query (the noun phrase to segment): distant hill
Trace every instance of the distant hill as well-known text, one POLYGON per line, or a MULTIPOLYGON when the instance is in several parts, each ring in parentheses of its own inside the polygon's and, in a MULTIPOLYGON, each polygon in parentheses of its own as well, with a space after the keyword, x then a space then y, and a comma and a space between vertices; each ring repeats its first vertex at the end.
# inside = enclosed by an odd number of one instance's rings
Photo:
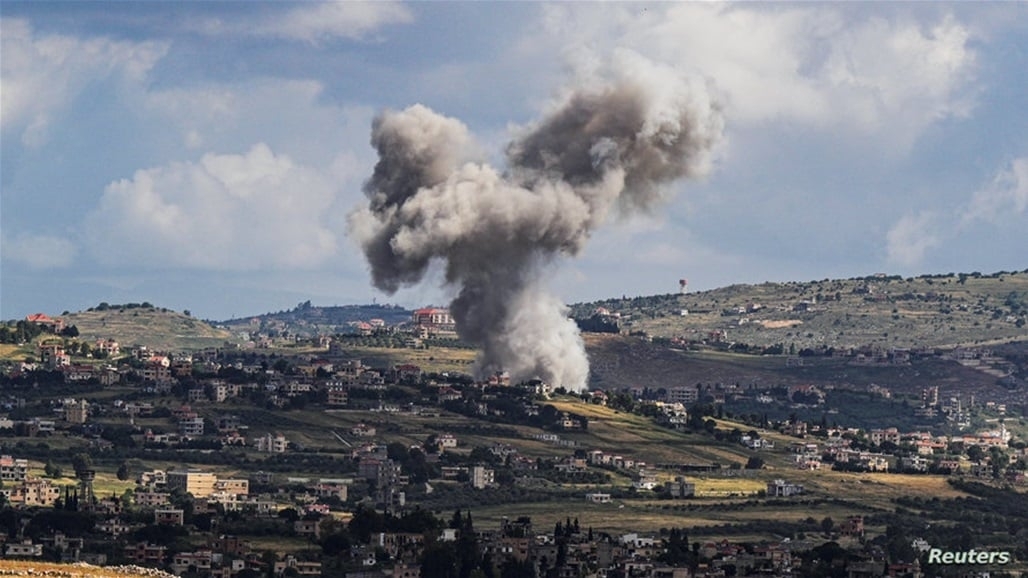
MULTIPOLYGON (((734 285, 708 291, 614 299, 571 305, 572 315, 588 329, 636 334, 674 343, 714 343, 740 351, 798 354, 808 351, 823 353, 829 349, 874 348, 880 350, 995 345, 1028 342, 1028 270, 1017 272, 941 274, 906 278, 882 275, 838 280, 734 285), (596 316, 597 309, 608 314, 596 316)), ((221 321, 206 321, 148 304, 113 305, 61 316, 67 324, 76 326, 83 338, 114 338, 125 345, 140 344, 167 350, 198 349, 241 340, 245 334, 308 336, 349 332, 353 322, 381 319, 388 325, 398 325, 411 319, 412 310, 389 304, 317 306, 307 301, 289 310, 221 321)))
POLYGON ((143 344, 151 349, 165 351, 187 351, 220 346, 237 341, 232 333, 226 329, 213 327, 208 323, 185 314, 149 305, 104 305, 103 307, 61 315, 66 325, 75 326, 78 330, 80 339, 90 340, 114 338, 123 348, 143 344))
POLYGON ((810 349, 877 347, 881 349, 989 345, 1028 340, 1028 271, 1013 272, 930 275, 911 278, 879 275, 841 280, 736 285, 702 292, 604 300, 571 306, 574 318, 595 321, 597 309, 606 310, 605 318, 615 320, 620 331, 688 342, 715 341, 759 348, 780 347, 782 354, 810 349))
POLYGON ((350 332, 350 323, 382 319, 387 325, 396 325, 410 320, 413 312, 397 305, 384 304, 329 306, 316 306, 307 301, 299 304, 292 310, 263 314, 217 322, 216 325, 227 328, 234 332, 260 332, 266 334, 279 334, 286 333, 290 335, 309 336, 350 332))

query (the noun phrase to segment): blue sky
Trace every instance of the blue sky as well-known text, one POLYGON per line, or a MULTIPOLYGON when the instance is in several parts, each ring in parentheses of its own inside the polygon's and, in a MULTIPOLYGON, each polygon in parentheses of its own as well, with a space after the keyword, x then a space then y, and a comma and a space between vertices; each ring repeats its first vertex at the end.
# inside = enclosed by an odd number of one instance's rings
POLYGON ((373 290, 360 249, 347 232, 347 215, 366 201, 360 189, 377 159, 369 143, 371 121, 378 112, 419 103, 466 123, 483 155, 501 166, 505 142, 548 109, 558 97, 626 51, 708 87, 724 108, 725 132, 708 177, 675 184, 653 214, 609 218, 579 255, 550 263, 545 282, 565 302, 676 291, 682 276, 696 290, 740 283, 896 274, 1023 270, 1028 263, 1028 3, 662 3, 658 4, 205 2, 19 2, 1 1, 0 319, 84 309, 100 302, 147 302, 216 320, 284 309, 306 300, 323 305, 370 302, 445 303, 450 295, 438 275, 389 297, 373 290))

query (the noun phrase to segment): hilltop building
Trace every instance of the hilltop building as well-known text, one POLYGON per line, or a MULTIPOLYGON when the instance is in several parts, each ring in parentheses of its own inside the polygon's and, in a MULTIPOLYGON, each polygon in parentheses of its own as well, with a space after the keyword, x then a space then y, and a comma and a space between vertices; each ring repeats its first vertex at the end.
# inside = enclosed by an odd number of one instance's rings
POLYGON ((426 329, 429 333, 438 332, 446 332, 455 331, 456 327, 455 321, 448 309, 436 308, 429 307, 416 310, 412 316, 412 322, 417 326, 426 329))

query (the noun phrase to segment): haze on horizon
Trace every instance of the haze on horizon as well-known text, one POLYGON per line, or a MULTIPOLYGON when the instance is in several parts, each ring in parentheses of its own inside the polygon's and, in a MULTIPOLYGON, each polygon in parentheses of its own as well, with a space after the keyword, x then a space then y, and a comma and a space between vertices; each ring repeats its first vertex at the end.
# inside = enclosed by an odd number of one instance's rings
MULTIPOLYGON (((609 219, 576 254, 542 264, 545 287, 565 302, 675 292, 684 276, 695 291, 739 283, 898 274, 1020 270, 1028 266, 1028 76, 1028 4, 657 3, 647 4, 290 3, 180 2, 72 3, 0 2, 0 195, 0 318, 83 309, 105 302, 150 302, 214 320, 285 309, 307 300, 324 305, 388 300, 374 288, 359 245, 348 234, 347 215, 365 199, 361 189, 376 165, 370 129, 376 114, 420 104, 462 121, 477 140, 477 155, 502 170, 504 145, 613 60, 626 53, 701 82, 723 107, 724 135, 704 180, 671 182, 662 202, 641 215, 609 219)), ((454 295, 436 265, 423 283, 402 289, 388 301, 410 306, 448 302, 454 295)))

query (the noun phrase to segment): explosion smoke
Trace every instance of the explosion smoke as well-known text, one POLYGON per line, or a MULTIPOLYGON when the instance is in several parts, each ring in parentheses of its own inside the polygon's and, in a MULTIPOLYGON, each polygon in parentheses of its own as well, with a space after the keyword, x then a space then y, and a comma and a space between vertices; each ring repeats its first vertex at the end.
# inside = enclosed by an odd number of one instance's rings
POLYGON ((350 214, 351 233, 361 244, 370 265, 374 286, 389 293, 421 280, 434 259, 444 263, 446 282, 459 290, 450 307, 460 336, 482 348, 476 369, 482 374, 506 369, 514 380, 538 377, 554 385, 578 391, 587 387, 588 362, 579 332, 563 304, 539 286, 541 268, 556 257, 576 255, 612 210, 645 210, 661 199, 661 186, 677 179, 703 176, 710 168, 712 150, 722 136, 723 124, 719 109, 704 86, 686 83, 669 71, 635 58, 624 60, 609 84, 571 92, 560 105, 507 146, 507 173, 503 174, 482 163, 469 162, 472 141, 464 124, 419 105, 381 115, 373 122, 371 142, 380 158, 364 189, 370 203, 350 214))

